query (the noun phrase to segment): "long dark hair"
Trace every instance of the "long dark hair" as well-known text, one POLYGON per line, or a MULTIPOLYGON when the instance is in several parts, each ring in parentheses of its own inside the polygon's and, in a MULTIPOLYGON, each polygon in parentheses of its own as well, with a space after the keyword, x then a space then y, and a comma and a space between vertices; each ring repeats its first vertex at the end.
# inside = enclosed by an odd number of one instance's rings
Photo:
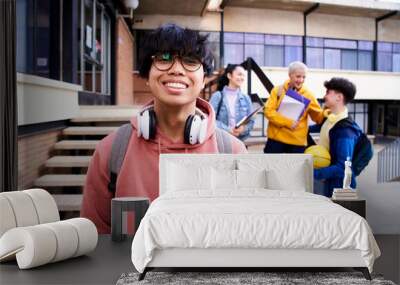
POLYGON ((222 74, 218 80, 217 90, 220 91, 222 91, 225 86, 229 84, 228 73, 231 74, 232 74, 235 69, 239 66, 242 66, 239 64, 228 64, 226 68, 225 69, 224 73, 222 74))

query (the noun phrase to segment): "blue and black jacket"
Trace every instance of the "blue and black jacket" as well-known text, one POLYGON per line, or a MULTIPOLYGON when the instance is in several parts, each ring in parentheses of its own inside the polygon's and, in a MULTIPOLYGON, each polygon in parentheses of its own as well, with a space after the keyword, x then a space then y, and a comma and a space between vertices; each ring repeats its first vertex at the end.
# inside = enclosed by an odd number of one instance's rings
MULTIPOLYGON (((327 167, 318 169, 314 169, 314 179, 319 180, 325 179, 324 193, 319 193, 331 198, 334 188, 342 188, 344 175, 345 163, 347 157, 353 158, 354 150, 362 131, 358 125, 354 121, 350 116, 346 118, 341 120, 332 127, 329 132, 330 146, 331 164, 327 167)), ((352 178, 351 187, 356 189, 356 183, 355 176, 353 173, 352 178)))

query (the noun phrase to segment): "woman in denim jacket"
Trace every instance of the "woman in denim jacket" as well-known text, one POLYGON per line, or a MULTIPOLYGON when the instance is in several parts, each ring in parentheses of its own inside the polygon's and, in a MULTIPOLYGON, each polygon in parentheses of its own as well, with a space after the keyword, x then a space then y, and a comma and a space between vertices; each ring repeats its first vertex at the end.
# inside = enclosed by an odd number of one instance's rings
POLYGON ((252 112, 252 103, 249 96, 241 92, 240 87, 243 83, 245 76, 245 71, 242 66, 234 64, 228 64, 228 65, 224 73, 219 80, 217 90, 211 97, 210 102, 216 114, 216 121, 217 127, 227 131, 241 140, 245 140, 250 134, 250 132, 254 125, 254 119, 250 119, 248 123, 237 128, 235 128, 236 123, 252 112))

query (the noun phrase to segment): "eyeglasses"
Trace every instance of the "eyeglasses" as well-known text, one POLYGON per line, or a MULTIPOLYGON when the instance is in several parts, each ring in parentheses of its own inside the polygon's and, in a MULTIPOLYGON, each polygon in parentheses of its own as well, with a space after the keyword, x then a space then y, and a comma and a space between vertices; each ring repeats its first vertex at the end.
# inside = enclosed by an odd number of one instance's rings
POLYGON ((160 53, 162 54, 157 54, 152 56, 153 64, 158 70, 163 71, 168 71, 174 64, 176 59, 179 59, 183 67, 186 71, 193 72, 198 70, 202 66, 202 62, 197 58, 192 56, 186 56, 172 55, 169 53, 160 53))

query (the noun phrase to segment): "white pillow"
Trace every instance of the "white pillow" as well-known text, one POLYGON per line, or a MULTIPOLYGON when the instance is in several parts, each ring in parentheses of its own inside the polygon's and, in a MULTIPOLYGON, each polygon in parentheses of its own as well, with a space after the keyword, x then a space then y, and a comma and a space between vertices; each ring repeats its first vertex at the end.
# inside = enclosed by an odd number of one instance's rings
POLYGON ((282 171, 278 169, 272 169, 266 170, 267 182, 267 188, 273 190, 301 191, 306 192, 307 190, 307 179, 305 173, 304 167, 301 165, 294 165, 291 169, 286 171, 282 171))
POLYGON ((231 191, 236 190, 236 170, 226 169, 218 169, 213 167, 212 170, 212 188, 217 191, 220 190, 224 190, 231 191))
POLYGON ((237 180, 237 186, 239 189, 242 188, 268 188, 267 181, 266 170, 264 169, 262 170, 236 170, 237 180))
POLYGON ((168 171, 167 184, 166 186, 168 191, 178 191, 193 190, 197 190, 201 189, 210 190, 212 186, 211 181, 211 166, 198 166, 179 164, 171 163, 167 166, 169 167, 168 171))

